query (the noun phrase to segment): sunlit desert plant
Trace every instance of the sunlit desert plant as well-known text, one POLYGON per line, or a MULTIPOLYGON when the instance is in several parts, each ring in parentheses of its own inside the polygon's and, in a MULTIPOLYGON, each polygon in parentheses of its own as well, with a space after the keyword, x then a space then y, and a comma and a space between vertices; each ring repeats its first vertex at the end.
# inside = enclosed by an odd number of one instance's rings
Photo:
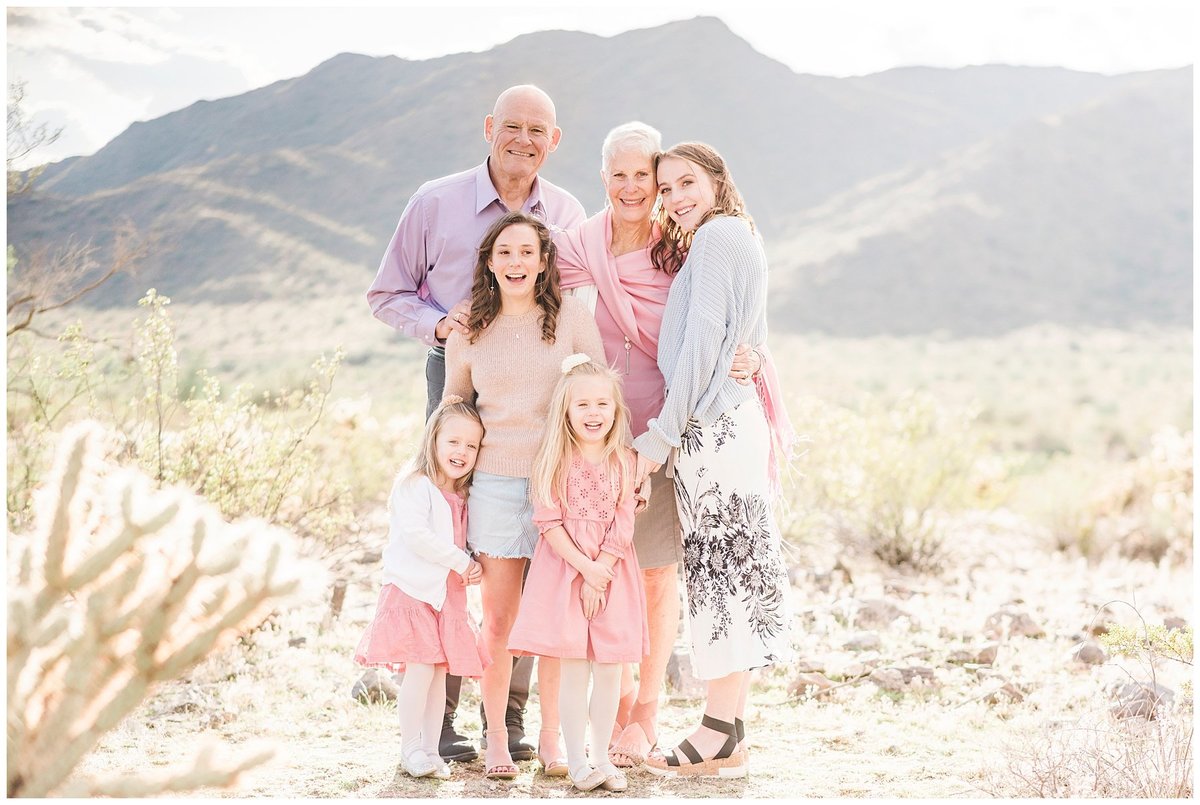
POLYGON ((103 736, 136 708, 157 683, 176 678, 243 629, 258 622, 280 599, 297 590, 300 574, 314 571, 295 557, 294 536, 259 522, 225 523, 212 508, 180 489, 157 490, 141 472, 115 466, 104 454, 117 440, 91 422, 70 425, 63 433, 54 469, 39 494, 37 525, 32 533, 13 536, 10 545, 7 663, 8 796, 142 796, 201 786, 229 786, 241 772, 267 759, 269 751, 249 751, 232 761, 219 761, 206 749, 188 767, 156 777, 127 775, 105 780, 71 780, 72 771, 103 736))
POLYGON ((906 565, 919 570, 935 569, 943 557, 946 534, 939 519, 942 513, 969 505, 989 507, 1002 497, 1008 470, 1002 461, 987 453, 973 410, 949 410, 928 394, 909 392, 889 407, 875 398, 866 398, 858 410, 831 405, 812 397, 802 400, 796 420, 803 422, 811 438, 809 450, 798 464, 804 477, 795 485, 799 493, 791 508, 806 513, 809 533, 834 533, 851 546, 862 547, 892 566, 906 565))

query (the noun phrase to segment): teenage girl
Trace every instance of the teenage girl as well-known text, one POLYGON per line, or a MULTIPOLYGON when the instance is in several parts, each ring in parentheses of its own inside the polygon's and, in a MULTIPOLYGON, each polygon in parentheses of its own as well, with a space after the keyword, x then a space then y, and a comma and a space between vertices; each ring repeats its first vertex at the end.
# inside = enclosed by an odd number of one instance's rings
POLYGON ((396 478, 389 500, 390 521, 389 542, 383 554, 384 582, 374 619, 360 642, 355 657, 358 664, 404 672, 398 698, 402 767, 412 777, 434 776, 448 779, 451 770, 439 757, 438 744, 444 712, 446 673, 480 678, 489 661, 467 609, 465 586, 481 582, 482 567, 466 551, 466 497, 484 432, 477 410, 457 396, 447 396, 426 423, 421 448, 411 471, 396 478))
POLYGON ((577 789, 625 791, 628 780, 609 760, 607 748, 618 710, 622 664, 640 661, 649 651, 645 592, 636 555, 632 547, 635 505, 633 490, 634 457, 629 447, 629 413, 622 399, 618 375, 608 368, 590 361, 587 355, 572 355, 563 362, 563 374, 552 397, 543 438, 534 466, 532 492, 537 509, 533 518, 541 533, 509 644, 509 650, 560 658, 561 673, 559 707, 570 778, 577 789), (592 755, 598 762, 589 762, 585 748, 589 718, 592 755), (587 694, 590 674, 593 685, 590 701, 587 694))
MULTIPOLYGON (((505 716, 511 671, 508 640, 521 597, 523 575, 538 538, 529 495, 529 479, 550 400, 564 358, 580 351, 603 361, 603 346, 592 314, 580 300, 560 296, 555 247, 545 224, 529 214, 511 211, 488 228, 479 246, 466 335, 456 330, 447 338, 445 390, 471 400, 473 394, 486 432, 471 487, 468 547, 482 564, 483 638, 493 663, 482 675, 481 690, 486 721, 485 777, 510 780, 519 773, 509 752, 505 716)), ((538 755, 547 775, 565 775, 568 767, 559 750, 558 660, 550 656, 537 662, 541 716, 538 755)))

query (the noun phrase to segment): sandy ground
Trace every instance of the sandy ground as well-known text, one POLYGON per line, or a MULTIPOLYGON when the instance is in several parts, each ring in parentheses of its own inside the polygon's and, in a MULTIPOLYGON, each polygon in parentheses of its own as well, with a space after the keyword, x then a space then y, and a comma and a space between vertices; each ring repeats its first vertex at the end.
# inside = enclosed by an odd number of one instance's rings
MULTIPOLYGON (((398 724, 393 704, 363 704, 349 698, 350 687, 360 675, 351 654, 374 605, 376 566, 350 564, 351 583, 342 617, 322 632, 325 602, 287 608, 249 639, 204 662, 182 681, 164 686, 87 758, 79 773, 94 776, 160 773, 190 757, 205 743, 218 743, 227 758, 264 745, 276 748, 274 759, 244 775, 235 789, 195 791, 202 796, 475 798, 638 797, 821 797, 970 798, 1018 793, 1009 765, 1044 735, 1089 724, 1109 724, 1110 684, 1149 675, 1145 664, 1126 659, 1093 666, 1071 660, 1079 639, 1102 605, 1113 600, 1132 602, 1150 624, 1192 611, 1191 569, 1112 559, 1091 565, 1082 559, 1044 551, 1045 538, 1004 513, 966 518, 954 526, 954 553, 939 576, 909 576, 869 561, 842 559, 851 574, 828 573, 836 557, 803 550, 793 589, 796 658, 844 685, 820 698, 788 692, 800 669, 796 662, 757 675, 746 720, 752 747, 749 777, 741 780, 665 780, 635 769, 627 794, 578 794, 565 780, 541 777, 537 762, 524 763, 515 782, 484 781, 481 761, 455 765, 451 781, 411 780, 398 769, 398 724), (888 692, 866 677, 853 681, 855 665, 928 668, 933 679, 888 692), (1025 613, 1045 634, 1039 637, 1012 634, 1010 617, 993 638, 983 630, 989 616, 1002 610, 1025 613), (953 651, 976 651, 991 642, 999 644, 994 664, 947 662, 953 651), (846 641, 865 632, 878 636, 878 649, 846 650, 846 641), (1021 701, 987 696, 1007 683, 1020 693, 1021 701), (870 604, 889 615, 873 622, 855 614, 870 604)), ((701 713, 701 701, 669 691, 660 709, 660 736, 667 747, 686 735, 701 713)), ((1160 664, 1157 676, 1182 704, 1190 668, 1160 664)), ((467 687, 459 724, 478 736, 477 690, 467 687)), ((1118 622, 1138 622, 1130 606, 1109 608, 1118 622)), ((537 727, 537 706, 531 701, 529 731, 537 727)))

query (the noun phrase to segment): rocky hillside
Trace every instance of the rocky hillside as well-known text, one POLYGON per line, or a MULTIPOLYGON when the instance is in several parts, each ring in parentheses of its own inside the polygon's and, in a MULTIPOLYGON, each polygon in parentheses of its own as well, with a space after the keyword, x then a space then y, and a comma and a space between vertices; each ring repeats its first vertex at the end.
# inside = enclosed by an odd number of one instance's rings
POLYGON ((906 68, 850 80, 798 74, 758 53, 714 18, 699 18, 610 37, 555 31, 526 35, 491 50, 420 61, 341 54, 302 76, 135 124, 94 155, 49 166, 36 193, 9 203, 9 238, 21 254, 72 237, 106 246, 124 220, 155 241, 140 276, 110 282, 91 303, 128 305, 152 284, 181 303, 287 299, 297 305, 331 295, 359 295, 369 281, 408 196, 424 180, 476 164, 486 153, 481 123, 499 89, 524 81, 540 84, 555 98, 565 139, 544 174, 576 193, 590 211, 604 203, 598 175, 599 145, 610 126, 635 117, 658 126, 668 142, 702 138, 724 152, 768 242, 776 274, 776 326, 851 334, 998 331, 1036 321, 1123 326, 1144 322, 1191 324, 1191 69, 1109 77, 1051 68, 981 67, 958 69, 906 68))

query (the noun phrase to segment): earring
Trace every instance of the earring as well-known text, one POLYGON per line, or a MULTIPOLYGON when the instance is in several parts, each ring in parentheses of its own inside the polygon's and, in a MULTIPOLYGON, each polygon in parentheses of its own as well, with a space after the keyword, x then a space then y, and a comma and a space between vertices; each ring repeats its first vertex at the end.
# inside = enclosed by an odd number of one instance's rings
POLYGON ((488 282, 488 296, 492 297, 494 293, 494 286, 495 280, 494 276, 489 275, 488 282))

